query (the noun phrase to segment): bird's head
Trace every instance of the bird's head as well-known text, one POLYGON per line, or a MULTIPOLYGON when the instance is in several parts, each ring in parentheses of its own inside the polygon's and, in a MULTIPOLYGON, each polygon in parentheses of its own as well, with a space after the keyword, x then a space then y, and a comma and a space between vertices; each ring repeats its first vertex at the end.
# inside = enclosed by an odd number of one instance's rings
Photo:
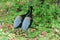
POLYGON ((29 11, 33 9, 33 6, 28 6, 28 11, 29 11))
POLYGON ((34 8, 31 6, 30 5, 29 10, 32 10, 34 8))

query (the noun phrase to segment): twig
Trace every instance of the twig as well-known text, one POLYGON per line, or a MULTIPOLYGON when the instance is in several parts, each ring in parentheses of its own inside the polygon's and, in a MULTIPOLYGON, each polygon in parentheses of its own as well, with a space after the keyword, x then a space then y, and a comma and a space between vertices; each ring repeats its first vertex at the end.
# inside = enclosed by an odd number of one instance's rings
POLYGON ((10 3, 7 10, 7 14, 10 14, 10 10, 12 5, 12 0, 10 0, 10 3))

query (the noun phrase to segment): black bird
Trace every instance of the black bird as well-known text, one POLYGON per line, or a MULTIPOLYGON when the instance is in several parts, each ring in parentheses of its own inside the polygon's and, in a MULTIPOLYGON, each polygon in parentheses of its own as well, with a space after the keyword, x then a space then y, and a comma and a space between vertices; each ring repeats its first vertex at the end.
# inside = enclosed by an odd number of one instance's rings
POLYGON ((33 7, 31 5, 29 8, 29 13, 25 18, 23 21, 22 26, 22 30, 25 31, 31 26, 33 20, 32 15, 32 11, 33 7))
POLYGON ((18 28, 22 26, 22 23, 24 19, 29 12, 29 9, 28 12, 26 14, 17 16, 14 21, 14 25, 13 23, 14 28, 18 28))

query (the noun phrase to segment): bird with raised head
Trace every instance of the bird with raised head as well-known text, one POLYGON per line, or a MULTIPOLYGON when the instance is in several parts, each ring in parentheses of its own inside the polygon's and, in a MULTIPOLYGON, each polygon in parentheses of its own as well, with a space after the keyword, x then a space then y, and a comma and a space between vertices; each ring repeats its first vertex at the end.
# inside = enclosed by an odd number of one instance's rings
POLYGON ((33 20, 32 15, 32 11, 33 7, 31 6, 30 5, 28 13, 24 19, 22 25, 22 30, 25 31, 30 27, 31 27, 31 25, 33 20))

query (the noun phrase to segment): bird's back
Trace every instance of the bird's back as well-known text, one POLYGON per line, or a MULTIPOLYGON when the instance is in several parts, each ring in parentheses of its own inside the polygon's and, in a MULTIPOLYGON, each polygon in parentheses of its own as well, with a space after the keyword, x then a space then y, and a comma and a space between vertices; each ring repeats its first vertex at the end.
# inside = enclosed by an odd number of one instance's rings
POLYGON ((25 18, 22 24, 22 29, 25 31, 31 26, 32 22, 32 6, 30 6, 28 12, 28 14, 25 18))
POLYGON ((17 16, 14 21, 14 28, 17 28, 21 23, 22 18, 19 16, 17 16))
POLYGON ((30 24, 30 18, 28 17, 26 17, 23 22, 22 24, 22 28, 25 32, 27 30, 30 24))

